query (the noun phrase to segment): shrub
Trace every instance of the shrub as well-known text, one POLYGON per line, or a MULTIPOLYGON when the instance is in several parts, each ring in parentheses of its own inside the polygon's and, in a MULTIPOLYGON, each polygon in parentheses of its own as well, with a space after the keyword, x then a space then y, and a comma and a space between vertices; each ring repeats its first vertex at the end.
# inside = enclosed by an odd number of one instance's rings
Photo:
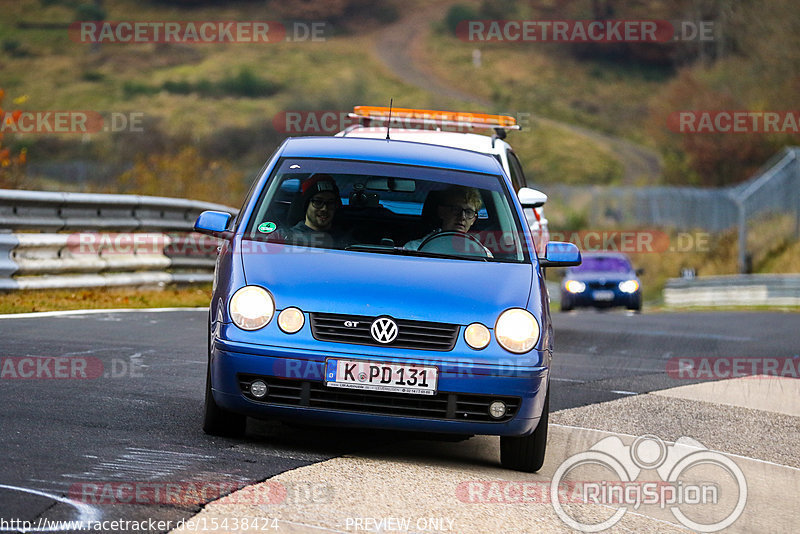
POLYGON ((467 20, 479 19, 478 13, 472 6, 463 4, 454 4, 448 11, 445 17, 445 21, 444 21, 446 29, 455 35, 460 22, 467 20))
POLYGON ((224 94, 253 98, 270 96, 278 92, 280 86, 276 83, 259 77, 248 68, 242 68, 236 75, 224 79, 216 85, 224 94))
POLYGON ((193 199, 215 202, 236 206, 241 204, 244 192, 243 177, 241 173, 232 169, 228 163, 207 158, 192 146, 185 146, 174 152, 165 152, 138 157, 133 167, 118 177, 115 190, 119 192, 193 199))

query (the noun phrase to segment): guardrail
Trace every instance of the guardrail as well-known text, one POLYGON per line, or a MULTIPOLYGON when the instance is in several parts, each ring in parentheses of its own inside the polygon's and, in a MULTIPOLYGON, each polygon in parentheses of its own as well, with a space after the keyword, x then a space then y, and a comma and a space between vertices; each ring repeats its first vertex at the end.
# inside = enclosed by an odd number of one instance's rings
POLYGON ((181 199, 149 196, 45 192, 17 190, 0 190, 0 289, 11 290, 142 285, 159 286, 169 283, 201 283, 212 281, 218 241, 191 231, 195 219, 204 210, 224 211, 235 215, 238 211, 225 205, 181 199))
POLYGON ((681 278, 668 280, 663 291, 665 305, 674 307, 701 306, 800 306, 800 275, 794 274, 783 275, 775 274, 754 274, 752 275, 741 275, 719 276, 685 279, 681 278))

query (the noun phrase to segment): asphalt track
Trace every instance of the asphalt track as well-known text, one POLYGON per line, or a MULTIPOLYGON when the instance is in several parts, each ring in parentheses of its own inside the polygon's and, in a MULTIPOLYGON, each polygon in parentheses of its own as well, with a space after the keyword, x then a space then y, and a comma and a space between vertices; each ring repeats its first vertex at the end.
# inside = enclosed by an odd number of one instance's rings
MULTIPOLYGON (((16 531, 9 520, 32 521, 32 532, 41 520, 72 519, 158 521, 177 521, 191 517, 206 503, 238 487, 310 469, 329 469, 352 457, 365 457, 377 463, 398 461, 410 470, 446 461, 449 471, 462 465, 498 470, 486 437, 455 444, 414 438, 402 434, 294 428, 268 422, 251 422, 246 439, 238 441, 208 437, 200 431, 205 365, 205 311, 199 310, 80 313, 1 318, 0 415, 0 531, 16 531), (69 365, 57 363, 79 359, 82 363, 71 379, 69 365), (129 503, 125 483, 142 491, 129 503), (179 488, 164 499, 167 483, 179 488), (191 490, 204 487, 202 496, 191 490)), ((800 358, 800 334, 795 313, 706 313, 642 314, 581 312, 555 315, 556 344, 551 407, 555 420, 570 423, 554 429, 549 450, 566 449, 558 443, 592 442, 582 430, 578 439, 569 425, 604 431, 602 423, 624 414, 627 400, 642 399, 649 403, 618 424, 630 423, 630 435, 653 431, 639 419, 655 424, 664 439, 693 436, 709 446, 708 425, 696 424, 705 412, 685 421, 671 406, 688 409, 680 398, 646 394, 709 380, 671 377, 666 368, 678 358, 800 358)), ((320 499, 328 503, 332 486, 312 476, 283 481, 280 491, 294 495, 287 502, 320 499)), ((778 448, 763 453, 749 448, 758 445, 759 435, 749 435, 745 416, 737 451, 741 458, 754 458, 790 466, 778 448)), ((797 435, 796 419, 788 416, 777 426, 797 435)), ((425 496, 425 486, 417 483, 414 491, 425 496)), ((782 444, 780 431, 771 440, 782 444)))

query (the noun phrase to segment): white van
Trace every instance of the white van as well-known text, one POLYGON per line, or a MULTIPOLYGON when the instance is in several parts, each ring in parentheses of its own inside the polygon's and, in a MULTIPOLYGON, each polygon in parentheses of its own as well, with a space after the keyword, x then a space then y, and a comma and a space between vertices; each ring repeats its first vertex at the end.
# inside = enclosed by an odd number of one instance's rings
MULTIPOLYGON (((387 132, 391 139, 452 147, 493 155, 500 163, 510 178, 516 192, 525 187, 530 187, 524 175, 521 163, 510 145, 505 140, 507 131, 521 129, 513 117, 466 112, 456 112, 416 109, 379 107, 375 106, 356 106, 349 116, 359 122, 340 132, 335 136, 367 138, 386 138, 387 132), (491 136, 471 132, 479 130, 492 131, 491 136)), ((538 251, 543 251, 549 239, 548 221, 541 207, 524 210, 538 251)), ((543 204, 547 198, 545 194, 537 191, 541 196, 543 204)))

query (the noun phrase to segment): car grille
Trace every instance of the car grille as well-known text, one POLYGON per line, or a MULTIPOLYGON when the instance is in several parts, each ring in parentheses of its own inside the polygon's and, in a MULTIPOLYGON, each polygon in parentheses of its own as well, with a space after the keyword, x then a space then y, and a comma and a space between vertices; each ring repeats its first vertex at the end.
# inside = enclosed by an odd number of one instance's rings
POLYGON ((590 289, 606 289, 610 290, 617 289, 619 282, 612 281, 608 282, 588 282, 587 284, 590 289))
POLYGON ((318 409, 344 411, 382 415, 476 422, 502 423, 511 420, 518 411, 520 403, 519 397, 496 396, 439 392, 434 396, 401 394, 373 391, 352 391, 328 388, 321 382, 253 375, 239 374, 238 378, 241 391, 248 399, 264 404, 278 406, 297 406, 318 409), (495 400, 502 400, 507 406, 506 414, 501 419, 495 419, 489 416, 488 407, 495 400), (250 384, 257 379, 264 381, 269 388, 266 396, 259 400, 250 394, 250 384))
MULTIPOLYGON (((370 332, 370 328, 375 317, 314 313, 310 313, 313 338, 322 341, 382 346, 384 345, 374 340, 370 332), (344 326, 347 321, 358 324, 356 326, 344 326)), ((453 349, 457 338, 459 329, 458 325, 397 319, 393 319, 398 327, 398 336, 393 342, 385 345, 390 347, 439 351, 448 351, 453 349)))

